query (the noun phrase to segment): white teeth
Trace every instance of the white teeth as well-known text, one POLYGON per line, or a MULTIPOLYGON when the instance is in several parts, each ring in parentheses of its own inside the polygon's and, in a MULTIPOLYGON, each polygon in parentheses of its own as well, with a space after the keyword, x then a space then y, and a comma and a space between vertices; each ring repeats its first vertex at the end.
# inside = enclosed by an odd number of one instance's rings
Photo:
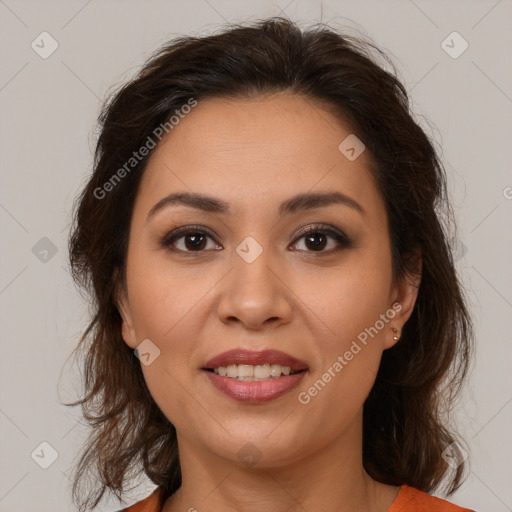
POLYGON ((214 373, 219 375, 246 381, 253 381, 273 379, 281 377, 282 375, 287 376, 292 374, 291 367, 278 364, 271 364, 253 365, 242 364, 238 365, 229 365, 226 367, 219 367, 214 369, 214 373))
POLYGON ((272 364, 270 367, 270 375, 273 377, 279 377, 281 374, 282 369, 281 365, 277 364, 272 364))
POLYGON ((236 376, 241 378, 244 377, 253 377, 255 372, 255 368, 251 365, 240 364, 239 366, 238 364, 238 373, 236 376))
POLYGON ((238 365, 231 365, 227 366, 227 376, 230 377, 238 377, 238 365))
POLYGON ((254 367, 253 375, 255 378, 264 379, 269 379, 271 375, 271 373, 270 364, 266 364, 262 365, 258 365, 254 367))

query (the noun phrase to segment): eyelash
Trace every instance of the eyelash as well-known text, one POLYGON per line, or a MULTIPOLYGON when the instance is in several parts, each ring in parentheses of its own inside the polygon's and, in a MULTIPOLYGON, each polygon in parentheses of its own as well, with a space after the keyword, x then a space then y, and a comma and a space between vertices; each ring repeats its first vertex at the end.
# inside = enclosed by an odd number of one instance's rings
MULTIPOLYGON (((339 245, 332 249, 325 251, 305 251, 305 252, 328 255, 335 253, 341 250, 350 248, 352 243, 348 236, 341 231, 334 230, 323 224, 316 224, 300 231, 299 235, 295 240, 294 244, 301 239, 311 234, 321 234, 331 237, 337 241, 339 245)), ((174 252, 193 257, 197 257, 201 253, 206 251, 204 249, 197 251, 185 251, 171 246, 175 241, 189 234, 205 235, 213 239, 213 234, 205 230, 199 226, 184 226, 170 232, 165 235, 161 241, 161 246, 174 252)), ((297 251, 303 252, 301 249, 297 251)))

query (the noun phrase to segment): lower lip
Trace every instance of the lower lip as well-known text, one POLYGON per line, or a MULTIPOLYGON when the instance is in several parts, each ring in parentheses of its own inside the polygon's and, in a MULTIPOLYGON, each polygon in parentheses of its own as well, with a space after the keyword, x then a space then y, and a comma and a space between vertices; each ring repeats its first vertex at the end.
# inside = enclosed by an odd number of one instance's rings
POLYGON ((269 401, 277 398, 294 388, 304 376, 306 372, 305 370, 295 374, 267 380, 263 381, 243 381, 219 375, 209 371, 203 370, 216 388, 227 396, 240 402, 249 403, 260 403, 269 401))

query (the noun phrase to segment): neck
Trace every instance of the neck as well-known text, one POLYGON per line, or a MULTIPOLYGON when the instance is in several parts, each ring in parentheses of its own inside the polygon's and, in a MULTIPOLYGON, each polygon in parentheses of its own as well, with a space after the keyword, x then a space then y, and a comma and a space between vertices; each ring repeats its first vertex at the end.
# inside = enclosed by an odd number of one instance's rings
POLYGON ((365 471, 362 464, 362 427, 360 417, 358 422, 333 441, 322 446, 318 439, 319 448, 312 453, 300 456, 283 464, 276 463, 264 465, 262 460, 252 467, 246 466, 237 461, 229 460, 209 451, 202 445, 195 444, 178 433, 178 442, 183 485, 164 504, 163 512, 191 511, 212 512, 220 510, 227 512, 261 512, 270 510, 291 512, 309 510, 321 510, 341 512, 352 512, 358 510, 377 512, 387 512, 398 492, 398 488, 376 482, 365 471))

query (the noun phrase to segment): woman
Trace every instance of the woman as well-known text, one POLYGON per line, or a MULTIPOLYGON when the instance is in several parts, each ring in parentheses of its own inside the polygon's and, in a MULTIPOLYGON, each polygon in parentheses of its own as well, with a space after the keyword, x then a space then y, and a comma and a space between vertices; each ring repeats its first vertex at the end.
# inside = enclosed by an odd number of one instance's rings
POLYGON ((126 511, 330 510, 342 511, 467 511, 429 494, 443 485, 450 495, 463 482, 466 456, 444 419, 466 373, 471 351, 471 325, 446 238, 452 217, 446 195, 444 170, 429 139, 411 117, 406 91, 392 72, 385 71, 370 52, 386 57, 368 41, 339 34, 322 25, 303 32, 289 20, 275 18, 200 38, 181 37, 160 50, 104 107, 93 172, 79 199, 69 247, 73 276, 92 293, 96 312, 78 347, 86 347, 85 396, 78 402, 94 428, 76 471, 73 493, 81 511, 96 505, 107 489, 121 497, 127 480, 143 471, 158 487, 151 496, 126 511), (82 499, 78 494, 87 471, 97 470, 101 485, 82 499))

